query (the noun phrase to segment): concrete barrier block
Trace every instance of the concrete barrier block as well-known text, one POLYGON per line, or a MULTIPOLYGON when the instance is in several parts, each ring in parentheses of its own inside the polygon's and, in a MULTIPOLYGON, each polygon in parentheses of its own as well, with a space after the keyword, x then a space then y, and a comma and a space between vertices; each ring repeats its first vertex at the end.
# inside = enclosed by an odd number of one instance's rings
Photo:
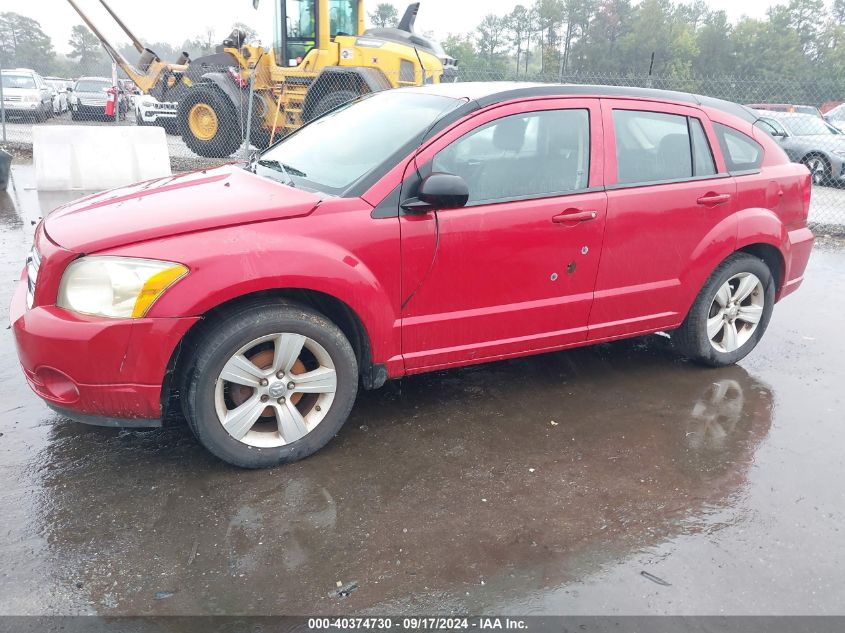
POLYGON ((37 188, 42 191, 75 190, 95 191, 122 186, 145 180, 172 175, 165 132, 161 127, 100 126, 48 126, 34 126, 33 149, 37 188))

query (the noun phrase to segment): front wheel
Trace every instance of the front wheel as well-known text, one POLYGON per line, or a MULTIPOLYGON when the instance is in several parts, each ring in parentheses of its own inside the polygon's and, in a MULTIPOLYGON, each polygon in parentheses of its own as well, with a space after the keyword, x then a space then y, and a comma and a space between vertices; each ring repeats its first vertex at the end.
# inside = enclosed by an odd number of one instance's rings
POLYGON ((673 345, 684 355, 700 363, 712 366, 723 366, 736 363, 752 351, 764 334, 772 313, 775 299, 775 284, 770 270, 762 260, 747 253, 735 253, 718 266, 700 292, 682 325, 672 336, 673 345))
POLYGON ((179 103, 177 120, 183 141, 195 153, 203 157, 220 158, 230 156, 240 146, 240 126, 238 113, 230 98, 215 86, 200 84, 191 88, 179 103))
POLYGON ((335 435, 347 419, 357 394, 358 370, 354 351, 341 330, 324 316, 300 305, 262 303, 241 308, 209 326, 197 340, 194 359, 187 370, 185 412, 190 426, 200 442, 211 452, 228 463, 245 468, 262 468, 295 461, 318 451, 335 435))

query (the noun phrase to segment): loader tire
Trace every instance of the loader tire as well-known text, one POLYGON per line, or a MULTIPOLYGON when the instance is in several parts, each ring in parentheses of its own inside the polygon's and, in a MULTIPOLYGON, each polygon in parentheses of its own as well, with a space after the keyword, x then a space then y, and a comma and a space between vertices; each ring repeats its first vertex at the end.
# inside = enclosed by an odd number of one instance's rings
POLYGON ((328 93, 317 102, 313 109, 310 119, 315 119, 361 96, 360 94, 351 90, 343 89, 333 91, 328 93))
POLYGON ((178 114, 178 124, 183 141, 195 153, 203 157, 218 158, 230 156, 240 145, 240 126, 238 112, 228 96, 215 86, 199 84, 195 86, 180 100, 178 114))

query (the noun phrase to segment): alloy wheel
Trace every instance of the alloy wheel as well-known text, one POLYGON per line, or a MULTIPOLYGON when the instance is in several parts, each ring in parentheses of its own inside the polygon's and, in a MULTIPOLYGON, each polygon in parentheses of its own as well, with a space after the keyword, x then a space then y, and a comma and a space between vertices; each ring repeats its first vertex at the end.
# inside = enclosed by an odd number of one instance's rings
POLYGON ((299 440, 315 429, 329 411, 337 390, 337 374, 333 360, 324 347, 311 338, 296 333, 277 333, 258 338, 245 345, 229 358, 220 373, 215 385, 215 408, 219 422, 231 437, 250 446, 261 448, 279 447, 299 440))
POLYGON ((755 274, 744 272, 733 276, 720 287, 712 301, 706 324, 708 337, 713 348, 722 353, 731 353, 743 346, 754 334, 764 313, 765 301, 765 292, 761 281, 755 274))
POLYGON ((811 173, 812 180, 813 184, 820 185, 825 183, 827 167, 825 161, 818 157, 813 157, 807 161, 807 166, 811 173))

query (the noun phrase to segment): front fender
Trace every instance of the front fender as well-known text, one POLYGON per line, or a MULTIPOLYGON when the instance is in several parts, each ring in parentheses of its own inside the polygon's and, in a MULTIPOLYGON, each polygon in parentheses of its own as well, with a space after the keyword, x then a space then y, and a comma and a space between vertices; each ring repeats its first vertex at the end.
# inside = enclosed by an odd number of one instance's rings
MULTIPOLYGON (((297 234, 303 222, 292 219, 242 226, 168 238, 122 248, 112 254, 180 261, 190 267, 190 273, 165 292, 148 313, 149 317, 168 318, 200 316, 229 301, 262 291, 295 289, 321 292, 340 300, 355 312, 367 332, 374 362, 383 363, 400 359, 398 300, 398 279, 399 261, 398 236, 385 235, 383 250, 374 260, 385 268, 377 275, 352 249, 318 236, 297 234), (281 222, 291 227, 290 231, 280 229, 281 222)), ((376 230, 390 232, 389 223, 378 223, 376 230)))

